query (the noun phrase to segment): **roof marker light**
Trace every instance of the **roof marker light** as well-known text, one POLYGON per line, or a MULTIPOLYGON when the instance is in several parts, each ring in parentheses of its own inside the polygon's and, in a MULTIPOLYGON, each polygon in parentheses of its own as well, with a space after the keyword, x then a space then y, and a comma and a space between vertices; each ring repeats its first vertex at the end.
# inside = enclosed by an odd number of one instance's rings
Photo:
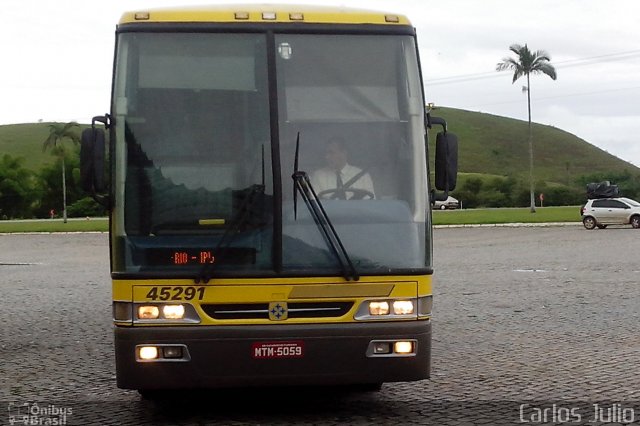
POLYGON ((262 15, 262 19, 265 20, 276 20, 277 16, 275 12, 263 12, 262 15))
POLYGON ((385 15, 385 21, 391 23, 399 23, 399 17, 396 15, 385 15))
POLYGON ((302 13, 290 13, 289 15, 289 19, 293 21, 300 21, 304 20, 304 14, 302 13))
POLYGON ((134 19, 137 20, 148 20, 150 19, 150 15, 149 12, 136 12, 134 16, 134 19))
POLYGON ((247 12, 235 12, 234 16, 236 20, 248 20, 249 18, 249 13, 247 12))

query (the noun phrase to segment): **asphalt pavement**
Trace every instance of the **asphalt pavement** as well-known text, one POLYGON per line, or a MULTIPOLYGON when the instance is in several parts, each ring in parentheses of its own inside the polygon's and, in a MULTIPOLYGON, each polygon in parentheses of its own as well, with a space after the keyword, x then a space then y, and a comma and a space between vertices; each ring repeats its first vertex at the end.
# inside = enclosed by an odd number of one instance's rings
POLYGON ((475 424, 628 424, 640 422, 640 351, 639 232, 625 226, 589 231, 575 226, 489 226, 434 229, 434 298, 432 378, 418 382, 385 384, 380 392, 349 392, 337 389, 249 389, 200 393, 175 393, 159 403, 142 400, 137 392, 118 389, 115 384, 107 233, 15 235, 0 235, 0 378, 0 423, 40 422, 32 424, 132 425, 147 424, 273 424, 277 425, 412 424, 456 425, 475 424))

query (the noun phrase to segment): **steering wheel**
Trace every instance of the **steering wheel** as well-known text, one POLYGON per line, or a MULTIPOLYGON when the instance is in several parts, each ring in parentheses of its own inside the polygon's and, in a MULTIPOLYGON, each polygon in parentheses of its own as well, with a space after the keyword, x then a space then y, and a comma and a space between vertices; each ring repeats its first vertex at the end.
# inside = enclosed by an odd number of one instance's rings
POLYGON ((365 189, 349 188, 333 188, 324 190, 317 194, 318 198, 338 199, 337 195, 341 192, 354 194, 350 197, 347 197, 347 199, 352 200, 374 199, 375 195, 370 191, 365 189))

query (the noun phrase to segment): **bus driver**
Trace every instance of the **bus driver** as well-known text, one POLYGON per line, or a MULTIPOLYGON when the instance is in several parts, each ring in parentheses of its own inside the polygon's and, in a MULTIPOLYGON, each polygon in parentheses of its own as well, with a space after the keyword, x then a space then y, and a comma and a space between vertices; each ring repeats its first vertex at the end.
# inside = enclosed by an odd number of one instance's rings
POLYGON ((344 140, 338 137, 335 137, 330 139, 325 148, 325 154, 326 166, 315 171, 310 176, 311 182, 319 198, 326 199, 340 199, 344 200, 351 199, 355 200, 362 199, 375 199, 373 183, 370 175, 365 171, 348 163, 348 154, 344 140))

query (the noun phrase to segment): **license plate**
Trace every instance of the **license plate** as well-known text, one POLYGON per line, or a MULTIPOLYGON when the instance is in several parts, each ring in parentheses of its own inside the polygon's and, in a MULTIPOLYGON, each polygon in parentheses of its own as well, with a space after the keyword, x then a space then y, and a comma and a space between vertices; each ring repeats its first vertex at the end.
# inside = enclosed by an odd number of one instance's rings
POLYGON ((300 358, 304 356, 304 341, 278 341, 276 342, 257 342, 252 344, 252 354, 253 358, 258 359, 293 358, 300 358))

